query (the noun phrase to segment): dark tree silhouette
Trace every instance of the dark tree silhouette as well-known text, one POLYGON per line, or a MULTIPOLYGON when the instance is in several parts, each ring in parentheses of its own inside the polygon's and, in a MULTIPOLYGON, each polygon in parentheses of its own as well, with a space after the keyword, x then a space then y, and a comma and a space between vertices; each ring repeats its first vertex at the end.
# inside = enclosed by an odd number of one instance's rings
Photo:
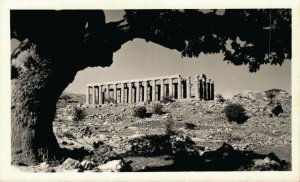
POLYGON ((131 34, 144 39, 149 40, 172 49, 176 49, 182 53, 182 56, 186 56, 190 57, 197 56, 201 53, 207 54, 214 53, 218 53, 222 52, 225 56, 224 60, 237 65, 248 64, 250 73, 258 70, 261 64, 282 64, 285 59, 290 59, 291 55, 291 11, 286 9, 251 10, 226 10, 223 15, 218 15, 214 12, 208 13, 204 13, 198 10, 181 10, 163 11, 159 10, 139 11, 126 11, 125 19, 130 27, 131 34))
POLYGON ((112 62, 112 55, 126 42, 135 38, 141 38, 181 52, 183 56, 197 56, 202 53, 207 54, 220 52, 224 54, 225 60, 236 65, 249 64, 249 71, 254 72, 258 70, 261 64, 282 64, 284 60, 291 58, 291 10, 285 9, 263 10, 226 10, 223 15, 218 15, 214 11, 206 14, 198 10, 141 10, 137 11, 127 10, 122 20, 117 22, 105 23, 103 10, 67 10, 61 11, 39 10, 11 10, 11 38, 17 38, 21 43, 12 54, 11 58, 12 98, 12 164, 34 164, 40 161, 46 155, 50 157, 59 157, 60 149, 52 130, 52 122, 54 118, 57 100, 64 88, 74 79, 76 72, 90 66, 110 66, 112 62))

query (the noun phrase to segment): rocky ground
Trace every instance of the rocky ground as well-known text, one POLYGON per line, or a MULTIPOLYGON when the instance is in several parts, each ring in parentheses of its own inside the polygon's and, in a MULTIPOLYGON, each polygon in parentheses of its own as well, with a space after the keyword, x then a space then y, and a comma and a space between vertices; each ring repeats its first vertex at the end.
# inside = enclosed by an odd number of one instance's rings
POLYGON ((254 92, 246 91, 224 101, 219 97, 213 101, 202 101, 188 100, 176 101, 171 103, 161 104, 163 113, 157 115, 152 111, 155 103, 145 104, 106 104, 99 107, 89 107, 84 104, 85 96, 74 94, 63 94, 57 105, 57 114, 53 126, 54 131, 59 143, 62 148, 77 150, 85 155, 64 159, 58 162, 45 162, 37 166, 30 167, 30 171, 44 171, 48 172, 71 171, 95 172, 104 171, 211 171, 238 170, 291 170, 291 164, 287 161, 291 161, 291 96, 287 92, 279 90, 271 90, 266 92, 254 92), (247 119, 244 123, 229 122, 224 113, 224 108, 231 103, 239 103, 245 108, 247 119), (147 117, 141 118, 133 116, 133 110, 142 105, 147 108, 147 117), (86 113, 84 119, 77 120, 71 112, 76 107, 86 113), (280 105, 282 110, 274 115, 274 109, 280 105))

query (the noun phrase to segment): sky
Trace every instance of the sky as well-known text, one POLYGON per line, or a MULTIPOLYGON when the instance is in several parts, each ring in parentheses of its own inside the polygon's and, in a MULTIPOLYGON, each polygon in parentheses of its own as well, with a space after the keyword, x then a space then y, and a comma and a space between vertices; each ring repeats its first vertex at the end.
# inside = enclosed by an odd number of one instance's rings
MULTIPOLYGON (((247 65, 241 66, 234 66, 233 64, 223 61, 223 54, 206 55, 202 54, 196 58, 188 58, 182 57, 180 52, 166 48, 151 42, 147 42, 142 39, 135 39, 122 45, 121 49, 113 54, 113 64, 109 67, 104 68, 100 67, 90 67, 78 72, 74 80, 64 91, 67 92, 79 93, 84 94, 86 84, 91 83, 113 81, 142 78, 163 76, 180 74, 184 77, 204 74, 215 82, 215 93, 221 93, 224 97, 229 97, 239 92, 246 90, 265 90, 273 88, 282 89, 291 92, 291 60, 286 60, 282 66, 266 65, 262 65, 260 69, 255 73, 250 73, 247 65)), ((120 20, 125 12, 118 10, 113 11, 105 11, 106 18, 106 22, 115 21, 120 20)), ((16 43, 12 43, 12 48, 14 48, 16 43)))

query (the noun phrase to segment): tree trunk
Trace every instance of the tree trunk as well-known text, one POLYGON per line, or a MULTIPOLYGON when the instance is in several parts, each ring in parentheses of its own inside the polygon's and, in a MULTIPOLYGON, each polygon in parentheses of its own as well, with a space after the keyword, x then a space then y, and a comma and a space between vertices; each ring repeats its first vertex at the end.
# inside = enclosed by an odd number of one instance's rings
POLYGON ((55 116, 57 100, 63 91, 74 78, 77 72, 89 66, 99 66, 103 67, 110 66, 112 62, 113 53, 122 47, 120 46, 134 37, 128 31, 128 25, 123 21, 106 24, 103 11, 81 11, 72 10, 68 11, 13 11, 11 15, 11 36, 20 40, 26 38, 12 54, 11 78, 12 92, 11 102, 12 106, 11 126, 12 164, 17 164, 34 165, 48 158, 60 158, 62 153, 53 132, 52 123, 55 116))
POLYGON ((36 45, 26 39, 13 56, 16 58, 12 60, 13 75, 12 84, 12 134, 11 138, 12 150, 12 164, 22 164, 31 165, 41 161, 49 157, 50 158, 59 155, 59 146, 53 132, 52 125, 56 110, 56 103, 61 93, 74 78, 75 75, 78 70, 77 64, 69 64, 66 66, 63 61, 53 61, 52 58, 47 55, 40 54, 36 45))

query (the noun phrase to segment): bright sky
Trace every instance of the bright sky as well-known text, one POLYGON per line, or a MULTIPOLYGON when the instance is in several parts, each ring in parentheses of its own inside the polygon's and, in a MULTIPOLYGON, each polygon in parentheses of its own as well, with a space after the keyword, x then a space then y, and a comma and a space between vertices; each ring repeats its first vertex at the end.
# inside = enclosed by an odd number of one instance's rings
MULTIPOLYGON (((188 58, 182 57, 180 53, 175 50, 171 50, 151 42, 146 42, 142 39, 134 39, 134 40, 123 45, 120 50, 114 53, 113 58, 113 64, 109 68, 96 67, 92 68, 90 67, 78 72, 73 82, 69 84, 69 85, 64 91, 85 94, 85 85, 88 83, 92 83, 110 81, 161 76, 179 74, 185 77, 204 73, 209 78, 215 81, 215 93, 221 93, 226 97, 231 96, 236 93, 246 90, 265 90, 273 88, 283 89, 291 93, 291 61, 287 59, 282 66, 263 65, 257 73, 250 73, 247 66, 235 66, 224 61, 222 54, 206 55, 201 55, 197 58, 188 58)), ((123 11, 105 11, 107 22, 119 20, 123 16, 123 11)))

